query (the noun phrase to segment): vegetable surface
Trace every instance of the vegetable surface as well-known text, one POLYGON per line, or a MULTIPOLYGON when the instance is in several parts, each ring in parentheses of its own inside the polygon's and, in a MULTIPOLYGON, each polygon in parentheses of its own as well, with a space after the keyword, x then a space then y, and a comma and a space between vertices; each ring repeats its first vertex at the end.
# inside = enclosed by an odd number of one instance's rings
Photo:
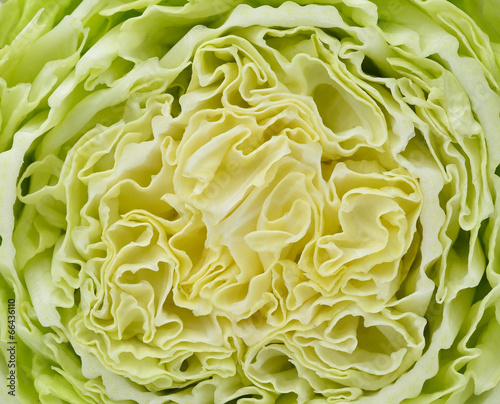
POLYGON ((0 367, 7 383, 0 396, 7 403, 145 403, 209 404, 358 403, 363 404, 500 403, 500 198, 500 1, 388 0, 247 1, 209 0, 6 0, 0 7, 0 367))

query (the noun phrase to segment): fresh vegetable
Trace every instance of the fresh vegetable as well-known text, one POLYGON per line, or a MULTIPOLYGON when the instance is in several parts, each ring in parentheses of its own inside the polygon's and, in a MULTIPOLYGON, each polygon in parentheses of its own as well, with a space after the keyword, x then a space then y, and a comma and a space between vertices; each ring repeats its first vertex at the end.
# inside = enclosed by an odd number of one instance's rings
POLYGON ((500 1, 388 0, 247 1, 227 0, 6 0, 0 6, 0 359, 5 384, 0 397, 6 403, 173 403, 182 404, 385 403, 500 403, 500 198, 500 1))

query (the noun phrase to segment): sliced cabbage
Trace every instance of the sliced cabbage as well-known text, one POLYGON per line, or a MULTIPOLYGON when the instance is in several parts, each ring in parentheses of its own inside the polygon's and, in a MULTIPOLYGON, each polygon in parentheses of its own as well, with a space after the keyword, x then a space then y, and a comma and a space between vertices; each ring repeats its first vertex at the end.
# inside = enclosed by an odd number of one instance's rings
POLYGON ((500 124, 500 14, 495 1, 385 0, 274 1, 140 0, 27 1, 9 0, 0 5, 0 269, 2 374, 8 377, 11 339, 7 301, 15 298, 16 389, 3 388, 2 401, 9 403, 354 403, 496 403, 500 398, 499 204, 500 124))

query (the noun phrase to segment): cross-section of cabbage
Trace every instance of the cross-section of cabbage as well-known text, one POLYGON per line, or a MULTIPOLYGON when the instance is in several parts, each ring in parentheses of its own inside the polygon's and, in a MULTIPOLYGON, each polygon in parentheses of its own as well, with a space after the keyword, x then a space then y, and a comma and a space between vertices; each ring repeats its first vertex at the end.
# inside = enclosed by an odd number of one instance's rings
POLYGON ((340 43, 316 29, 275 30, 249 29, 202 43, 195 52, 186 95, 181 98, 182 112, 174 118, 171 113, 172 97, 155 100, 137 120, 89 131, 71 150, 63 166, 61 180, 67 191, 68 229, 55 251, 58 275, 65 282, 73 278, 80 295, 78 309, 68 326, 74 343, 96 356, 105 367, 155 391, 184 386, 216 376, 222 378, 233 376, 239 366, 250 381, 263 388, 282 393, 295 392, 302 400, 317 394, 354 398, 364 390, 377 390, 403 373, 419 358, 424 347, 424 321, 421 307, 400 308, 397 293, 411 270, 421 241, 416 228, 422 202, 417 178, 395 161, 386 145, 391 129, 380 106, 359 87, 354 89, 334 50, 340 43), (82 266, 77 276, 67 272, 74 262, 82 266), (301 47, 311 49, 307 54, 297 52, 301 47), (259 52, 255 46, 266 46, 266 52, 259 52))

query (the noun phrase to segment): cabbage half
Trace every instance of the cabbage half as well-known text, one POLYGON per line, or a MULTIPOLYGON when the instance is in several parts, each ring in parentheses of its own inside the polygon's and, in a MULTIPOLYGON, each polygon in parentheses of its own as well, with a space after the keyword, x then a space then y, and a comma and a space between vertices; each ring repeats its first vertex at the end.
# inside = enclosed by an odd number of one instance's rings
POLYGON ((0 7, 0 338, 2 374, 7 378, 10 345, 7 301, 15 298, 16 397, 2 387, 0 398, 6 403, 176 403, 180 404, 363 403, 500 403, 500 240, 500 175, 500 5, 498 1, 390 0, 247 1, 169 0, 6 0, 0 7))

